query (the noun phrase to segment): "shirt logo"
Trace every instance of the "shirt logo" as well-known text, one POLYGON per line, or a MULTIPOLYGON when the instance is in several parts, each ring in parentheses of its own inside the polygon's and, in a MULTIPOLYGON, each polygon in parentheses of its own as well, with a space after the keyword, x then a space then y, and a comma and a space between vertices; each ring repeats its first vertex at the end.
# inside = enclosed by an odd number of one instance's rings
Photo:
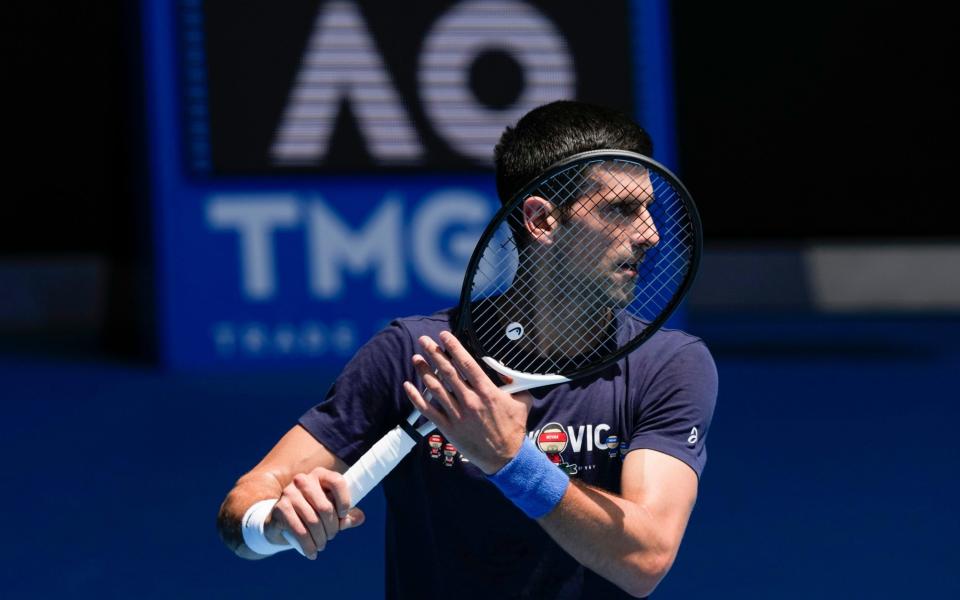
POLYGON ((536 443, 540 450, 545 453, 556 463, 560 463, 559 454, 566 449, 568 442, 568 438, 563 426, 557 423, 549 423, 543 427, 537 437, 536 443))
MULTIPOLYGON (((567 431, 561 424, 553 422, 544 426, 536 435, 536 443, 539 449, 546 454, 549 459, 566 473, 571 476, 577 475, 580 469, 579 465, 567 462, 562 458, 561 454, 568 446, 569 439, 567 431)), ((580 440, 582 440, 582 426, 580 440)), ((579 452, 579 440, 577 444, 579 452)))
POLYGON ((695 445, 698 440, 698 431, 697 427, 693 427, 687 440, 690 445, 695 445))
POLYGON ((452 467, 457 456, 458 452, 455 446, 449 442, 443 445, 443 451, 444 465, 447 467, 452 467))
POLYGON ((608 458, 616 458, 618 454, 618 435, 608 435, 605 442, 607 447, 608 453, 608 458))
POLYGON ((434 434, 429 436, 428 440, 428 444, 430 448, 430 457, 433 459, 440 459, 442 449, 444 442, 443 438, 438 434, 434 434))

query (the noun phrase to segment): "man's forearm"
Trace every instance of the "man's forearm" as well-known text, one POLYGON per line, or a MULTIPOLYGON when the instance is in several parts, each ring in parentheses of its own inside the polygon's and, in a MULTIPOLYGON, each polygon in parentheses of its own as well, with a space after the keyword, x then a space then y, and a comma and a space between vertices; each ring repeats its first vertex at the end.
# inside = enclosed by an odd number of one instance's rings
POLYGON ((644 596, 650 594, 670 567, 675 556, 675 545, 666 531, 643 506, 605 491, 572 481, 561 501, 553 511, 537 520, 555 541, 579 562, 633 595, 644 596))
POLYGON ((282 492, 282 486, 277 478, 269 474, 252 473, 242 477, 228 495, 221 506, 217 518, 217 526, 222 540, 234 553, 243 558, 252 559, 259 559, 264 557, 252 551, 245 545, 241 529, 242 521, 245 512, 255 503, 261 500, 278 498, 282 492))

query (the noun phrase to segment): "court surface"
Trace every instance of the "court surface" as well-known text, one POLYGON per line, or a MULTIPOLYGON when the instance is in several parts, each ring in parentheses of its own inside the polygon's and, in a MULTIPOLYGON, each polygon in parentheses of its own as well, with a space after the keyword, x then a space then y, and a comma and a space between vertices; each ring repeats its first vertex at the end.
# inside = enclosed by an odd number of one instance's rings
MULTIPOLYGON (((893 598, 960 597, 960 518, 957 513, 960 467, 957 439, 960 360, 960 319, 753 319, 695 320, 689 328, 707 339, 719 364, 721 390, 700 497, 677 562, 654 598, 893 598)), ((368 523, 337 538, 318 562, 309 563, 291 554, 253 563, 234 558, 219 543, 214 524, 216 509, 235 478, 254 462, 305 408, 324 395, 332 372, 165 374, 149 366, 86 357, 82 348, 59 352, 4 343, 0 357, 0 393, 5 411, 1 446, 6 466, 2 505, 8 542, 0 547, 3 563, 0 597, 263 598, 323 590, 354 599, 383 596, 382 497, 376 492, 364 501, 368 523)))

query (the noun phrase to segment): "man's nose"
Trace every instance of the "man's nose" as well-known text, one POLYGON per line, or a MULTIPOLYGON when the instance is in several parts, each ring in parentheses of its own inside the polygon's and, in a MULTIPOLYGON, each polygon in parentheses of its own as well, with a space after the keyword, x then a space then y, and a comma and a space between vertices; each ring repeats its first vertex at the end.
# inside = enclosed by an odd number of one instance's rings
POLYGON ((659 233, 653 218, 649 211, 644 208, 638 216, 634 223, 632 230, 631 241, 635 246, 648 247, 656 246, 660 241, 659 233))

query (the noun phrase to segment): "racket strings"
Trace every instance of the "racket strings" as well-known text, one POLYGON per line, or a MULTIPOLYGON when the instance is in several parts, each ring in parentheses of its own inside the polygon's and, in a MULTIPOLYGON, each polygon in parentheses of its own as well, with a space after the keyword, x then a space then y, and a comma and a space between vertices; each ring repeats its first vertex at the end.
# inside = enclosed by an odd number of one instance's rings
POLYGON ((572 166, 547 179, 525 196, 525 201, 533 197, 548 209, 525 215, 522 204, 506 220, 484 249, 471 286, 471 318, 480 354, 494 358, 511 369, 531 373, 559 373, 602 361, 631 340, 618 340, 618 322, 623 311, 639 320, 642 328, 658 317, 672 302, 688 278, 695 235, 683 197, 666 177, 642 164, 627 161, 595 160, 572 166))
MULTIPOLYGON (((531 349, 530 344, 512 344, 495 329, 487 328, 481 337, 482 344, 490 349, 491 354, 506 364, 512 364, 517 370, 556 371, 562 363, 592 362, 604 349, 605 340, 594 323, 584 323, 584 318, 597 311, 586 312, 582 307, 589 305, 590 286, 577 285, 575 272, 555 270, 539 280, 542 284, 538 290, 534 288, 534 279, 521 276, 515 278, 514 293, 499 305, 488 304, 477 312, 477 319, 487 319, 490 312, 498 309, 506 315, 510 315, 511 322, 531 321, 531 311, 540 311, 538 322, 568 324, 549 337, 560 338, 565 344, 579 351, 559 351, 559 358, 555 358, 556 352, 544 352, 542 346, 536 342, 539 336, 536 330, 529 332, 528 339, 533 339, 535 348, 531 349), (532 307, 528 301, 525 305, 510 299, 551 298, 563 297, 565 302, 552 302, 534 301, 532 307), (571 362, 571 357, 578 355, 580 360, 571 362), (551 363, 540 365, 536 364, 538 360, 551 363), (581 349, 589 349, 585 355, 581 349)), ((591 247, 585 250, 590 253, 599 252, 601 241, 594 240, 591 247)), ((569 182, 560 188, 569 194, 569 182)), ((531 259, 518 261, 529 266, 531 259)))
MULTIPOLYGON (((557 271, 541 280, 546 285, 534 290, 532 279, 520 277, 511 298, 548 298, 565 297, 565 302, 535 302, 533 306, 526 306, 508 299, 497 307, 503 313, 510 316, 511 322, 531 322, 531 311, 540 311, 538 322, 567 325, 552 333, 546 332, 542 335, 534 329, 528 333, 528 339, 533 340, 533 344, 510 344, 509 339, 504 337, 495 329, 487 329, 482 337, 482 342, 498 360, 522 371, 558 371, 561 367, 570 368, 580 363, 591 363, 599 355, 611 349, 604 347, 609 336, 601 335, 607 328, 598 328, 595 323, 585 322, 585 318, 590 316, 581 307, 588 305, 589 286, 577 285, 576 273, 557 271), (569 350, 545 351, 537 340, 543 337, 559 338, 569 350)), ((494 305, 489 304, 477 314, 480 319, 486 318, 490 310, 495 310, 494 305)))
MULTIPOLYGON (((570 335, 574 332, 569 330, 562 332, 566 338, 567 345, 577 349, 584 348, 593 350, 581 358, 588 362, 594 359, 592 355, 603 352, 606 340, 601 332, 610 331, 609 327, 598 327, 592 323, 583 324, 584 310, 576 311, 573 307, 588 305, 589 286, 573 285, 571 279, 574 273, 559 271, 546 279, 553 284, 540 294, 551 297, 557 294, 566 296, 567 301, 557 306, 569 308, 566 314, 545 315, 549 321, 572 324, 580 322, 579 335, 571 340, 570 335), (578 293, 572 299, 569 290, 574 290, 578 293)), ((524 352, 521 345, 514 346, 513 352, 502 354, 499 349, 506 344, 494 344, 491 350, 496 355, 500 355, 503 362, 516 362, 513 358, 522 353, 527 355, 527 360, 515 365, 522 370, 527 370, 535 367, 530 363, 533 359, 529 353, 524 352)), ((550 196, 554 198, 558 190, 569 195, 573 177, 559 185, 553 185, 550 196)), ((583 196, 596 189, 594 184, 589 191, 583 187, 576 190, 576 195, 583 196)), ((495 332, 489 330, 484 340, 488 345, 495 332)), ((529 291, 530 285, 518 288, 520 296, 529 291)), ((555 361, 547 370, 556 370, 557 365, 555 361)), ((652 225, 649 221, 644 223, 646 228, 652 225)), ((599 242, 595 240, 593 246, 600 246, 599 242)), ((588 253, 595 253, 591 247, 588 253)), ((510 308, 516 313, 516 306, 510 308)), ((605 318, 609 322, 609 312, 605 318)))

